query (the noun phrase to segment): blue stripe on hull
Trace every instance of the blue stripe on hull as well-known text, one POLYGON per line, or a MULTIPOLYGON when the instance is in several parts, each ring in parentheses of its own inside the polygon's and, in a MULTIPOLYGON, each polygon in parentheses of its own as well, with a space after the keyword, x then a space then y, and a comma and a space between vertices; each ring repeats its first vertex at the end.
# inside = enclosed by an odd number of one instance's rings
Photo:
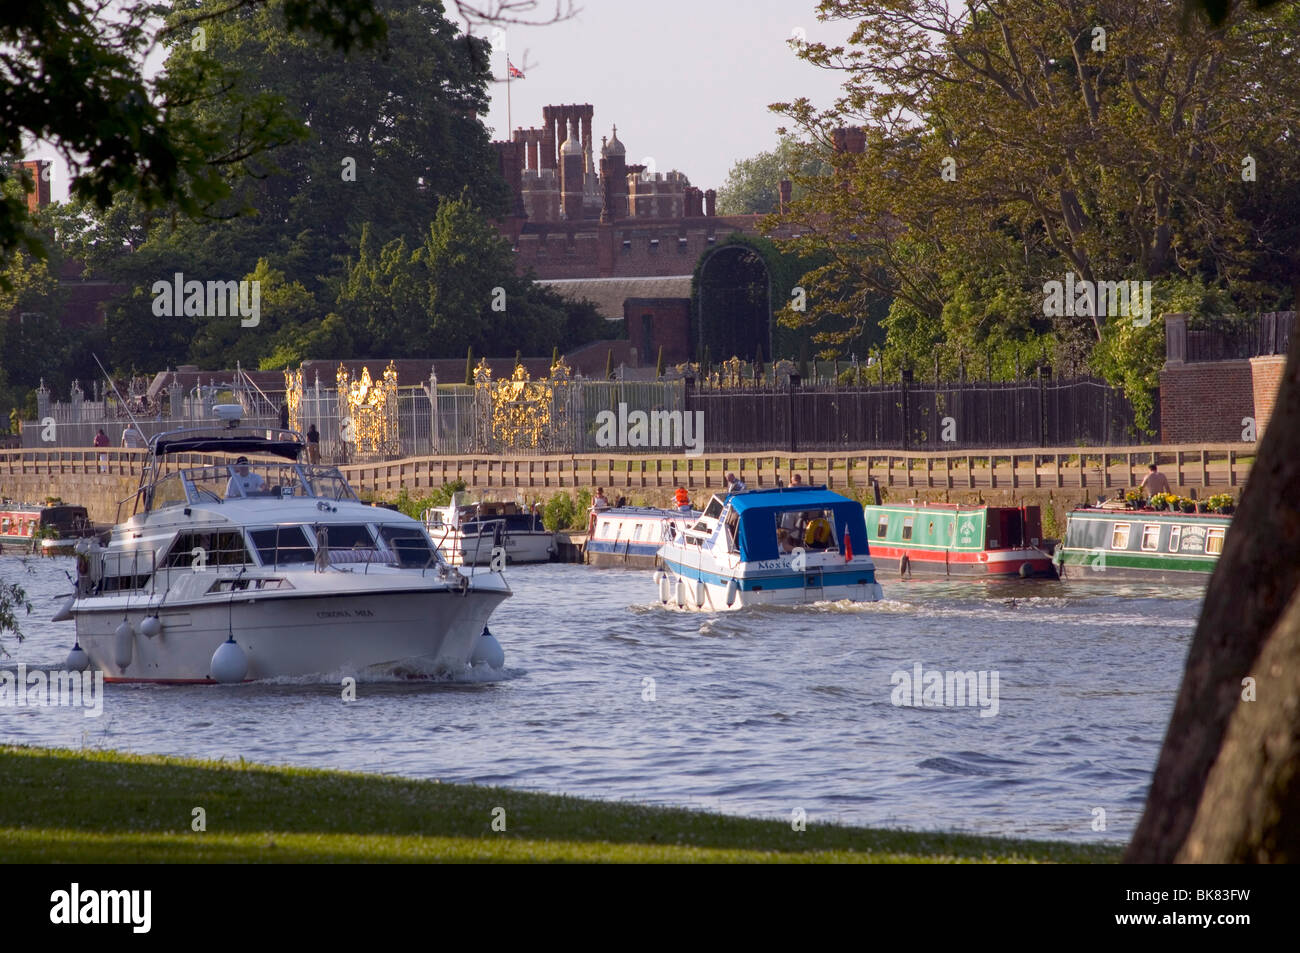
POLYGON ((625 554, 644 556, 657 556, 660 544, 654 543, 636 543, 590 540, 584 545, 587 552, 611 554, 621 556, 625 554))
POLYGON ((707 584, 725 587, 734 579, 742 592, 746 591, 807 588, 807 576, 820 574, 823 589, 876 583, 874 569, 838 570, 824 569, 793 573, 743 577, 735 576, 725 576, 690 566, 665 558, 665 566, 677 575, 693 581, 701 579, 707 584))

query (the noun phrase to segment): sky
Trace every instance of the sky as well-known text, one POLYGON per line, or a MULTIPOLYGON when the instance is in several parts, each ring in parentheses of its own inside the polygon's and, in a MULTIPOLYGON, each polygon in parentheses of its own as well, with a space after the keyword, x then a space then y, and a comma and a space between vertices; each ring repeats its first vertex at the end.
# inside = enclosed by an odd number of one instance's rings
MULTIPOLYGON (((595 145, 617 125, 630 163, 643 163, 656 172, 681 171, 700 189, 721 188, 733 163, 775 147, 782 118, 768 110, 768 104, 806 96, 819 106, 829 105, 839 93, 839 76, 799 61, 787 41, 800 29, 810 41, 843 42, 851 31, 851 23, 818 23, 813 0, 654 0, 645 4, 624 0, 574 0, 580 12, 568 21, 539 27, 507 26, 498 36, 480 27, 477 32, 494 41, 493 75, 505 79, 507 57, 527 74, 520 82, 491 84, 492 106, 483 119, 494 139, 509 138, 508 111, 514 127, 541 126, 544 104, 592 103, 595 145)), ((51 146, 43 143, 25 149, 26 158, 53 158, 52 198, 65 201, 69 192, 67 170, 51 146)), ((553 9, 552 0, 539 0, 542 13, 553 9)))
MULTIPOLYGON (((819 106, 829 105, 839 93, 839 76, 799 61, 786 41, 798 27, 810 41, 844 42, 852 24, 817 22, 814 0, 655 0, 646 4, 619 0, 576 0, 582 11, 570 21, 539 27, 509 26, 493 43, 506 48, 493 56, 495 76, 504 78, 506 55, 527 77, 509 83, 510 115, 515 127, 541 126, 544 104, 591 103, 594 108, 593 132, 596 147, 616 123, 630 163, 652 158, 655 171, 681 170, 700 189, 720 188, 734 162, 774 148, 782 118, 768 110, 768 104, 806 96, 819 106)), ((508 138, 506 83, 493 84, 491 110, 484 118, 495 139, 508 138)))

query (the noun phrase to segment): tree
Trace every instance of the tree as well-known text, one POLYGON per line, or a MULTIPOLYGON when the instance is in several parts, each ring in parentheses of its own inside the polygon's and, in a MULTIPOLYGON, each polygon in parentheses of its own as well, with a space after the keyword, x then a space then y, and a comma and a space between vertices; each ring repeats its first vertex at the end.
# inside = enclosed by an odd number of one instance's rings
POLYGON ((819 177, 830 171, 821 146, 783 135, 774 149, 737 162, 732 167, 724 184, 718 191, 717 210, 720 215, 769 214, 779 211, 779 182, 784 179, 799 180, 792 193, 797 197, 802 197, 804 190, 803 179, 819 177))
MULTIPOLYGON (((0 79, 0 154, 17 153, 27 139, 48 141, 67 160, 73 175, 71 195, 105 209, 119 192, 129 193, 145 209, 167 209, 198 216, 230 195, 226 169, 262 154, 279 143, 286 128, 271 97, 252 101, 238 139, 232 140, 182 114, 213 76, 229 75, 218 56, 192 60, 188 68, 146 75, 146 59, 157 44, 207 46, 208 31, 235 20, 259 16, 276 2, 276 33, 314 34, 339 51, 383 49, 388 25, 372 0, 180 0, 165 21, 159 21, 156 3, 94 4, 80 0, 32 0, 6 5, 0 16, 0 46, 5 49, 5 68, 0 79)), ((572 0, 557 1, 553 14, 533 18, 534 0, 478 0, 454 4, 468 34, 476 26, 511 23, 539 25, 573 17, 572 0)), ((0 189, 0 256, 20 248, 41 255, 43 243, 29 230, 27 208, 22 199, 0 189)), ((8 163, 0 166, 0 185, 13 176, 8 163)), ((465 42, 466 54, 481 55, 484 47, 465 42)))
MULTIPOLYGON (((832 174, 813 182, 787 218, 804 234, 792 246, 826 254, 830 261, 820 277, 849 297, 854 290, 889 294, 898 308, 932 324, 1001 322, 1000 314, 944 315, 945 307, 962 287, 987 297, 991 279, 1012 293, 1036 295, 1044 280, 1071 271, 1084 280, 1159 279, 1199 275, 1216 280, 1245 275, 1263 247, 1235 210, 1255 185, 1242 179, 1242 158, 1253 149, 1284 141, 1300 116, 1300 82, 1289 62, 1290 41, 1300 20, 1293 6, 1267 13, 1234 9, 1222 30, 1183 24, 1181 4, 1168 0, 1142 5, 1114 2, 1084 9, 1066 0, 1016 0, 995 6, 953 5, 927 0, 825 0, 818 17, 858 23, 845 49, 807 43, 798 53, 810 63, 845 74, 844 94, 834 105, 820 110, 804 99, 773 106, 814 141, 830 146, 837 128, 859 126, 866 152, 831 154, 832 174)), ((1080 316, 1096 342, 1105 317, 1080 316)), ((1073 332, 1057 320, 1051 334, 1068 340, 1073 332)))
POLYGON ((1273 410, 1203 606, 1144 811, 1124 860, 1136 863, 1196 862, 1200 863, 1295 862, 1300 859, 1300 667, 1300 538, 1296 526, 1295 487, 1300 484, 1300 349, 1292 348, 1273 410))
MULTIPOLYGON (((17 584, 0 579, 0 637, 7 632, 12 632, 20 643, 24 639, 16 612, 19 608, 29 615, 33 608, 23 588, 17 584)), ((4 643, 0 642, 0 655, 9 656, 3 648, 4 643)))
MULTIPOLYGON (((172 112, 185 95, 185 87, 167 73, 145 76, 145 57, 161 35, 192 42, 191 24, 209 24, 217 5, 191 4, 181 18, 160 29, 154 4, 103 5, 66 0, 34 0, 6 7, 0 18, 0 45, 6 49, 4 75, 0 85, 7 108, 0 112, 0 153, 18 152, 26 139, 50 141, 73 169, 72 196, 107 208, 117 190, 129 190, 147 209, 168 205, 193 215, 224 194, 222 168, 266 149, 276 140, 272 128, 251 125, 240 142, 217 142, 204 130, 172 112)), ((382 42, 386 29, 369 0, 285 0, 283 20, 291 30, 310 30, 343 50, 382 42)), ((6 192, 0 199, 0 252, 7 256, 20 246, 39 256, 44 249, 38 237, 30 231, 25 203, 6 192)), ((245 0, 223 9, 227 14, 258 4, 245 0)), ((0 166, 0 183, 12 176, 9 165, 0 166)))

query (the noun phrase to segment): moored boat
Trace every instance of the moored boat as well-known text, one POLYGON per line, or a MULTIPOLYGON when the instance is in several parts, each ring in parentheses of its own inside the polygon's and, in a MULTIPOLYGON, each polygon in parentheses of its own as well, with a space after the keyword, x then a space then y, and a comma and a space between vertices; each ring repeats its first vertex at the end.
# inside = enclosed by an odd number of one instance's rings
POLYGON ((426 528, 445 559, 453 565, 490 565, 494 551, 500 551, 506 564, 547 562, 555 552, 555 534, 545 528, 540 511, 512 501, 472 501, 465 491, 454 493, 450 506, 429 508, 422 514, 426 528))
POLYGON ((1129 579, 1204 584, 1216 566, 1225 542, 1231 515, 1177 512, 1161 510, 1078 506, 1068 514, 1065 536, 1054 554, 1062 579, 1129 579))
POLYGON ((105 550, 93 539, 79 544, 77 590, 57 616, 75 618, 77 638, 86 656, 111 681, 208 682, 338 673, 423 675, 457 670, 481 657, 487 618, 511 592, 500 573, 484 572, 468 577, 446 564, 418 520, 360 502, 336 467, 299 463, 306 445, 293 431, 241 428, 233 418, 227 428, 176 431, 153 436, 137 493, 123 502, 133 513, 115 527, 105 550), (162 469, 179 454, 230 454, 230 463, 162 469))
POLYGON ((868 505, 863 509, 876 566, 914 575, 990 577, 1007 576, 1056 576, 1051 557, 1039 547, 1042 541, 1041 516, 1038 506, 1006 506, 912 502, 868 505))
POLYGON ((697 522, 700 516, 698 511, 685 512, 680 510, 648 507, 622 506, 593 512, 589 526, 588 538, 584 546, 584 561, 593 566, 618 566, 634 568, 657 568, 660 564, 659 550, 671 533, 680 533, 697 522))
POLYGON ((664 569, 657 574, 660 602, 686 609, 713 611, 762 604, 795 605, 823 601, 877 601, 882 598, 867 537, 862 507, 857 502, 819 486, 799 486, 714 495, 697 521, 682 532, 674 532, 660 549, 664 569))
POLYGON ((27 551, 38 551, 44 555, 71 555, 78 540, 96 535, 96 530, 84 506, 55 503, 44 505, 19 504, 6 500, 0 503, 0 549, 9 544, 27 551))

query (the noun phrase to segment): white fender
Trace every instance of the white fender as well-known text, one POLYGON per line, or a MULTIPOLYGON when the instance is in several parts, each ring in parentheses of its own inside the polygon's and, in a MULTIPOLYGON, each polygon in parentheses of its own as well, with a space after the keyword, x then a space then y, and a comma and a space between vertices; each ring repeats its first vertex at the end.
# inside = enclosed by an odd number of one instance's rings
POLYGON ((659 573, 658 586, 659 595, 661 603, 667 604, 672 597, 672 588, 670 579, 668 573, 659 573))
POLYGON ((738 582, 733 578, 728 583, 726 593, 726 604, 729 608, 734 604, 738 593, 738 582))
POLYGON ((133 660, 133 648, 134 636, 130 623, 124 620, 114 631, 114 660, 119 669, 126 670, 133 660))
POLYGON ((74 646, 67 656, 65 663, 67 669, 74 671, 84 671, 90 666, 90 660, 86 652, 80 647, 79 642, 74 641, 74 646))
POLYGON ((140 633, 151 639, 162 633, 162 624, 160 618, 156 615, 147 616, 140 622, 139 627, 140 633))
POLYGON ((485 625, 482 633, 476 641, 470 658, 471 665, 485 664, 494 669, 501 669, 504 664, 504 650, 485 625))
POLYGON ((214 651, 210 664, 211 677, 219 683, 229 683, 242 682, 247 672, 247 660, 242 650, 231 636, 214 651))
POLYGON ((677 581, 676 592, 676 603, 679 608, 685 608, 686 604, 686 583, 684 579, 679 577, 677 581))
POLYGON ((51 622, 60 622, 73 618, 71 609, 76 599, 76 594, 74 593, 68 596, 62 605, 51 618, 51 622))
POLYGON ((694 593, 695 603, 697 607, 704 607, 706 598, 706 585, 701 578, 695 582, 694 593))

